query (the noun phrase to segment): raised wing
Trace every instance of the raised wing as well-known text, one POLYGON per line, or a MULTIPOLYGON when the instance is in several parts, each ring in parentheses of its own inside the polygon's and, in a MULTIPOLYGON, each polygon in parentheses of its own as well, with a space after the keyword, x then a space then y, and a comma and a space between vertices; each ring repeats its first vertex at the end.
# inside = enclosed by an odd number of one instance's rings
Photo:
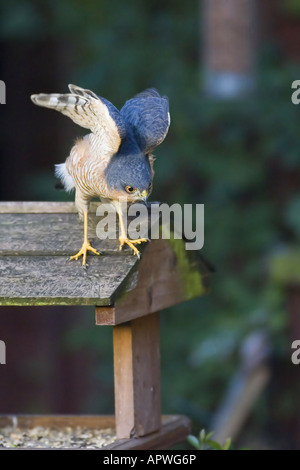
POLYGON ((167 97, 161 97, 159 93, 154 89, 147 89, 126 102, 120 112, 122 117, 125 122, 132 130, 141 150, 146 154, 162 143, 166 136, 169 128, 170 122, 169 105, 167 97))
POLYGON ((37 105, 56 110, 69 117, 77 124, 85 128, 90 129, 93 133, 99 137, 99 144, 103 153, 109 153, 113 154, 117 152, 122 140, 126 134, 126 128, 119 111, 107 100, 98 96, 93 92, 74 85, 68 85, 71 93, 65 94, 37 94, 31 96, 32 101, 37 105))

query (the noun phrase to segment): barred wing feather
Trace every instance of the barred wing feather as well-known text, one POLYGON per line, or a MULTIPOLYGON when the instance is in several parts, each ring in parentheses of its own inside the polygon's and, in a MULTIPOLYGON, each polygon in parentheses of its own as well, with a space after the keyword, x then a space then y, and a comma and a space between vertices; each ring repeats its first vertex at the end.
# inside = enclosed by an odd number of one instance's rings
POLYGON ((108 100, 97 96, 94 92, 72 85, 68 85, 71 93, 63 94, 37 94, 31 96, 32 101, 37 105, 56 110, 67 116, 80 126, 91 130, 99 139, 99 145, 101 145, 103 154, 113 154, 117 152, 120 146, 122 138, 126 136, 126 128, 119 112, 108 100))

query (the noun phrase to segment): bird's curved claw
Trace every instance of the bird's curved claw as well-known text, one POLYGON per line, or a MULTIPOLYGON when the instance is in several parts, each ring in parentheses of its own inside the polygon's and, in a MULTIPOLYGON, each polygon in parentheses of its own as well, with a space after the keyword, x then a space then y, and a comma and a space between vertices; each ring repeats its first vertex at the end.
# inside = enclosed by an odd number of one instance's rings
POLYGON ((121 237, 123 236, 119 237, 120 244, 119 246, 119 250, 122 250, 122 247, 126 244, 131 248, 136 256, 140 259, 140 253, 138 249, 133 245, 137 244, 140 244, 144 242, 148 242, 150 240, 146 238, 135 239, 137 240, 131 240, 126 237, 121 237))
POLYGON ((68 261, 74 260, 78 260, 81 256, 83 257, 82 261, 82 265, 84 269, 87 269, 87 265, 88 266, 86 261, 87 257, 87 252, 90 251, 95 254, 100 256, 101 252, 99 252, 94 248, 91 245, 89 241, 84 241, 82 246, 78 253, 77 253, 69 258, 68 257, 68 261))

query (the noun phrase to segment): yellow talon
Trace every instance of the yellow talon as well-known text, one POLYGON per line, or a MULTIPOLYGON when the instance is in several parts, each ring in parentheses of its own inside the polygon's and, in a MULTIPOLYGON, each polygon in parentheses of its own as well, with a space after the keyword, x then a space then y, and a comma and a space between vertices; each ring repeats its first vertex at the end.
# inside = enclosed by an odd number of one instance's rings
POLYGON ((141 238, 132 240, 128 239, 126 232, 123 215, 122 210, 122 209, 119 204, 119 206, 117 206, 118 216, 119 214, 120 231, 119 242, 120 240, 119 250, 121 250, 125 243, 126 244, 132 249, 135 255, 139 258, 140 258, 140 253, 138 249, 133 245, 137 244, 141 244, 141 243, 149 241, 147 238, 141 238))
POLYGON ((138 244, 149 241, 145 238, 142 238, 134 240, 130 240, 126 237, 120 236, 119 239, 120 243, 119 248, 120 251, 124 245, 125 244, 127 244, 133 251, 136 256, 140 257, 140 253, 138 249, 134 246, 134 244, 138 244))
POLYGON ((79 252, 69 258, 69 262, 71 260, 78 260, 80 256, 83 256, 82 266, 87 266, 86 260, 87 258, 87 251, 90 251, 94 253, 95 254, 100 255, 100 254, 96 249, 91 246, 89 241, 84 241, 82 246, 79 252))
POLYGON ((96 249, 92 247, 88 239, 88 213, 86 210, 83 215, 84 219, 84 237, 82 246, 78 253, 70 257, 68 260, 77 260, 81 256, 83 257, 82 264, 85 268, 87 265, 86 261, 87 257, 87 252, 90 251, 94 253, 95 254, 99 255, 102 253, 99 253, 96 249))

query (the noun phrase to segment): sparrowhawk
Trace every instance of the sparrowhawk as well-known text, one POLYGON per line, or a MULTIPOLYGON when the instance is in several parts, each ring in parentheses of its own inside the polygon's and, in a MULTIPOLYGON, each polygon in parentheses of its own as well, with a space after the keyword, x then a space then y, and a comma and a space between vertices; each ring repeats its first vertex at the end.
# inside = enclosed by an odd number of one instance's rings
POLYGON ((110 200, 115 207, 119 216, 120 227, 119 244, 120 250, 126 243, 138 257, 139 252, 135 245, 148 240, 144 238, 129 240, 126 233, 123 217, 123 201, 130 203, 141 200, 146 200, 151 192, 154 172, 153 167, 154 158, 152 154, 153 149, 163 142, 167 134, 170 123, 169 105, 167 97, 163 97, 154 89, 147 89, 126 102, 120 111, 109 101, 89 90, 73 85, 69 85, 70 94, 36 94, 31 96, 32 101, 37 105, 57 110, 69 117, 77 124, 92 131, 82 138, 77 140, 65 162, 56 166, 56 174, 61 180, 67 191, 75 189, 75 202, 77 210, 84 221, 84 238, 82 246, 78 253, 70 257, 70 260, 83 256, 82 265, 86 266, 87 252, 100 253, 92 247, 88 239, 88 213, 90 200, 95 196, 105 201, 110 200))

